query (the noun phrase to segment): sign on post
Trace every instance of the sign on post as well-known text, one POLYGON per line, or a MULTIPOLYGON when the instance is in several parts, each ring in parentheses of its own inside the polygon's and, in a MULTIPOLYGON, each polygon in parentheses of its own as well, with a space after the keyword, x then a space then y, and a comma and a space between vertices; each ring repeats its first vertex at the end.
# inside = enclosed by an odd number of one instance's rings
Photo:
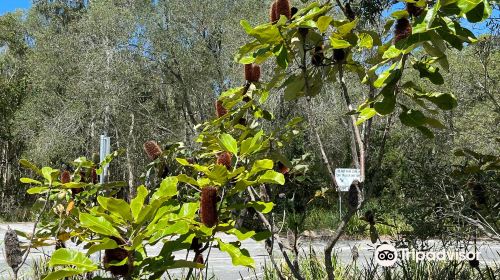
MULTIPOLYGON (((110 137, 104 136, 106 135, 101 135, 100 140, 100 162, 103 162, 106 157, 106 156, 110 154, 110 137)), ((106 165, 103 170, 103 171, 100 176, 100 183, 103 184, 104 184, 105 179, 107 176, 108 170, 108 166, 106 165)))
POLYGON ((354 180, 360 180, 360 169, 338 168, 336 169, 335 170, 335 178, 337 185, 341 191, 345 192, 349 191, 350 186, 354 180))

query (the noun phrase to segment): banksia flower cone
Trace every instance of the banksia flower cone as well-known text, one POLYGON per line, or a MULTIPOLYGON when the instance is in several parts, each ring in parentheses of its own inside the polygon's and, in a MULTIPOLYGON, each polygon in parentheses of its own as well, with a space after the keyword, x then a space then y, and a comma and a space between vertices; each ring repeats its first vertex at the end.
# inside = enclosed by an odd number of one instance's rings
POLYGON ((406 18, 402 18, 398 19, 395 26, 394 37, 394 43, 398 43, 397 42, 406 38, 412 34, 412 27, 408 19, 406 18))
POLYGON ((361 191, 359 181, 355 180, 351 185, 348 192, 348 204, 350 209, 353 210, 357 209, 360 203, 361 199, 361 191))
MULTIPOLYGON (((129 275, 133 268, 133 262, 131 259, 131 254, 126 250, 122 248, 116 248, 112 249, 106 249, 103 260, 104 265, 109 272, 116 277, 120 276, 125 277, 129 275), (119 262, 123 261, 123 260, 128 257, 127 264, 120 266, 108 266, 113 262, 119 262)), ((116 241, 118 245, 123 245, 123 241, 117 238, 111 238, 116 241)))
POLYGON ((213 227, 217 224, 218 220, 217 211, 217 189, 214 187, 206 187, 202 189, 201 194, 200 211, 201 221, 205 226, 209 227, 213 227))
POLYGON ((280 15, 283 15, 287 17, 287 19, 290 19, 291 17, 291 10, 290 1, 288 0, 276 0, 276 6, 278 17, 279 19, 280 15))
POLYGON ((216 164, 225 166, 229 171, 232 167, 232 154, 226 151, 224 152, 222 152, 217 155, 217 159, 216 164))
POLYGON ((161 148, 157 143, 156 141, 151 140, 146 142, 145 142, 143 146, 144 150, 149 158, 151 160, 155 160, 159 157, 160 157, 162 153, 162 149, 161 148))
POLYGON ((71 176, 70 172, 66 170, 61 173, 60 180, 62 184, 65 184, 70 182, 71 180, 71 176))
POLYGON ((279 172, 285 175, 285 174, 289 173, 290 169, 285 165, 281 162, 278 162, 278 168, 279 172))
POLYGON ((204 262, 203 255, 201 253, 197 253, 195 256, 195 257, 194 261, 199 264, 204 264, 204 262))
POLYGON ((252 70, 252 77, 251 82, 258 82, 260 78, 261 74, 261 69, 259 65, 255 64, 254 63, 252 70))
POLYGON ((223 102, 219 100, 217 100, 215 104, 216 110, 216 114, 218 118, 219 118, 227 114, 227 111, 223 105, 223 102))
POLYGON ((14 270, 16 270, 22 261, 22 252, 20 248, 20 245, 18 237, 16 232, 9 227, 8 228, 4 237, 5 255, 7 264, 14 270))
POLYGON ((424 9, 420 7, 419 7, 414 3, 406 3, 406 9, 410 16, 414 17, 418 17, 423 11, 424 9))
POLYGON ((251 81, 253 77, 252 72, 253 74, 253 65, 251 64, 245 64, 244 67, 244 72, 245 80, 250 81, 251 81))
POLYGON ((277 2, 273 2, 271 5, 269 12, 270 19, 271 23, 276 23, 278 21, 279 17, 277 12, 276 3, 277 2))

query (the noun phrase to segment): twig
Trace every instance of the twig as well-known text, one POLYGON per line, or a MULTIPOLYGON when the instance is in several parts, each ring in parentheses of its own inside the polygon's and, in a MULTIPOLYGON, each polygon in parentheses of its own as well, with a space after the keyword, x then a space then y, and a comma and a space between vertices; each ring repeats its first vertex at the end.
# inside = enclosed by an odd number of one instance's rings
POLYGON ((15 279, 17 279, 17 274, 20 269, 25 263, 32 247, 35 236, 37 226, 41 218, 45 211, 48 204, 49 199, 52 188, 52 183, 50 182, 46 197, 45 196, 45 201, 41 211, 39 213, 36 220, 35 221, 31 235, 30 241, 25 253, 21 262, 16 268, 17 269, 13 269, 14 273, 15 279))

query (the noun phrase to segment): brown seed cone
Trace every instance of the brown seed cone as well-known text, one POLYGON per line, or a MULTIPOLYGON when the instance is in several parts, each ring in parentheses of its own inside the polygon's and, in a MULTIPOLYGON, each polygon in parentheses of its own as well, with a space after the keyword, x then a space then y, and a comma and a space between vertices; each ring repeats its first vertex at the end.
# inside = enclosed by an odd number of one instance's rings
POLYGON ((217 211, 217 189, 214 187, 204 187, 201 192, 200 211, 201 221, 205 226, 209 227, 213 227, 217 224, 218 220, 217 211))
POLYGON ((278 15, 276 6, 277 6, 275 1, 271 4, 269 12, 270 20, 271 23, 276 23, 278 21, 279 17, 278 15))
POLYGON ((228 112, 226 108, 223 106, 223 102, 219 100, 217 100, 215 104, 216 112, 217 117, 219 118, 223 116, 228 112))
POLYGON ((61 183, 64 184, 69 183, 71 180, 71 175, 69 171, 66 170, 62 172, 60 178, 61 183))
POLYGON ((469 181, 468 183, 468 187, 469 187, 473 197, 475 201, 478 205, 483 205, 487 204, 487 196, 485 188, 482 185, 472 181, 469 181))
POLYGON ((23 254, 21 250, 19 240, 16 232, 9 227, 8 228, 4 237, 4 251, 7 264, 13 269, 13 270, 17 268, 22 261, 22 256, 23 254))
POLYGON ((162 152, 162 150, 161 148, 156 141, 150 140, 144 143, 143 147, 149 159, 153 161, 154 160, 161 156, 162 152))
POLYGON ((420 7, 419 7, 414 3, 406 3, 406 9, 407 11, 411 17, 417 17, 422 13, 424 9, 420 7))
POLYGON ((323 50, 323 46, 316 46, 313 52, 311 59, 311 64, 315 66, 320 66, 323 64, 324 56, 323 50))
POLYGON ((258 82, 260 78, 261 74, 261 67, 259 65, 255 64, 253 64, 252 71, 251 80, 249 81, 254 82, 258 82))
POLYGON ((348 202, 349 208, 353 210, 357 209, 361 200, 361 191, 359 182, 356 179, 351 185, 348 192, 348 202))
POLYGON ((98 176, 96 172, 96 169, 94 168, 92 168, 91 173, 91 180, 93 184, 97 184, 98 180, 98 176))
POLYGON ((244 73, 245 79, 246 81, 250 81, 250 83, 253 77, 253 65, 251 64, 245 64, 244 67, 244 73))
POLYGON ((195 262, 199 264, 204 264, 204 262, 203 255, 201 253, 197 253, 195 256, 194 261, 195 262))
POLYGON ((216 164, 225 166, 229 171, 232 167, 232 154, 226 151, 224 152, 222 152, 217 155, 217 159, 216 164))
POLYGON ((287 19, 290 19, 291 17, 291 10, 290 1, 288 0, 276 0, 276 7, 278 15, 278 20, 280 15, 283 15, 287 17, 287 19))
POLYGON ((395 26, 394 37, 394 43, 398 43, 397 42, 406 38, 412 34, 412 27, 408 19, 406 18, 402 18, 398 19, 395 26))
POLYGON ((291 10, 291 14, 292 18, 298 11, 298 8, 296 7, 292 7, 291 10))
POLYGON ((335 62, 340 63, 344 62, 346 58, 346 50, 344 49, 334 49, 333 52, 333 58, 335 62))
MULTIPOLYGON (((106 268, 106 270, 110 271, 112 275, 116 277, 120 276, 124 277, 128 276, 131 272, 133 268, 132 254, 126 250, 122 248, 115 248, 113 249, 106 249, 104 254, 103 263, 106 268), (123 260, 128 257, 127 264, 120 266, 108 266, 112 262, 119 262, 123 261, 123 260)), ((113 237, 112 239, 116 241, 118 245, 124 245, 123 241, 117 238, 113 237)))
POLYGON ((290 169, 285 165, 282 162, 278 161, 278 168, 279 172, 285 175, 285 174, 289 173, 290 169))

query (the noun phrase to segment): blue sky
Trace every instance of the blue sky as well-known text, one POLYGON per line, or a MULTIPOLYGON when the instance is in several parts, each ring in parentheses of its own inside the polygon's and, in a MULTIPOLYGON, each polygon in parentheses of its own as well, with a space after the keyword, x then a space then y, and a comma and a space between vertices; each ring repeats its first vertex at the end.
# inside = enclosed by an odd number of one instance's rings
POLYGON ((6 13, 7 12, 14 11, 17 9, 25 9, 30 7, 31 5, 31 0, 0 0, 0 15, 2 15, 6 13))

